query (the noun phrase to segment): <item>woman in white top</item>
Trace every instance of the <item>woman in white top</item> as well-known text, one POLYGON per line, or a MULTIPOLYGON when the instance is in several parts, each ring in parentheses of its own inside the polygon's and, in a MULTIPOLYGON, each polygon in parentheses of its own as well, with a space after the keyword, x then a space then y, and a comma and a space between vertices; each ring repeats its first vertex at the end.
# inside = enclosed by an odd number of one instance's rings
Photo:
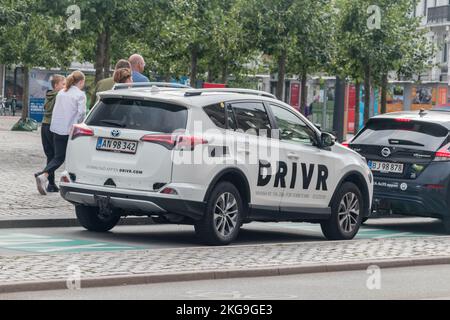
POLYGON ((86 111, 86 95, 82 90, 85 85, 85 75, 79 71, 75 71, 66 79, 66 88, 58 93, 56 99, 52 117, 50 131, 54 133, 54 140, 55 156, 48 164, 46 168, 41 172, 35 174, 36 182, 39 193, 43 195, 47 194, 46 189, 49 174, 52 174, 65 162, 66 150, 71 129, 74 124, 81 123, 84 119, 86 111))

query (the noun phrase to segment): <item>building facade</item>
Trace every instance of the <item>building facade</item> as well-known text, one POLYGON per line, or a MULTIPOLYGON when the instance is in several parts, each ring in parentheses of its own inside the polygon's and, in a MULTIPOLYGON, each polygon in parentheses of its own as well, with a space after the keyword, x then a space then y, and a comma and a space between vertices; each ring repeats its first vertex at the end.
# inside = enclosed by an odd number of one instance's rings
POLYGON ((421 27, 428 29, 428 36, 432 42, 436 44, 437 52, 432 62, 435 66, 420 76, 419 80, 423 81, 444 83, 450 86, 450 61, 449 57, 450 29, 450 0, 421 0, 417 2, 415 14, 416 16, 421 18, 421 27))

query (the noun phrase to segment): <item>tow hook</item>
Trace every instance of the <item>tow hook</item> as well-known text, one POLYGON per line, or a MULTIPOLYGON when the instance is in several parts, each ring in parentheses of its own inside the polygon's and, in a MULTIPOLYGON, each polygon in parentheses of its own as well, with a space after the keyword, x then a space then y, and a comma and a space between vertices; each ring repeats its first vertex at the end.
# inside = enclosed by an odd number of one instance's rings
POLYGON ((111 204, 111 200, 109 196, 97 196, 96 194, 95 199, 99 208, 99 212, 100 216, 107 218, 111 217, 113 213, 113 210, 111 204))

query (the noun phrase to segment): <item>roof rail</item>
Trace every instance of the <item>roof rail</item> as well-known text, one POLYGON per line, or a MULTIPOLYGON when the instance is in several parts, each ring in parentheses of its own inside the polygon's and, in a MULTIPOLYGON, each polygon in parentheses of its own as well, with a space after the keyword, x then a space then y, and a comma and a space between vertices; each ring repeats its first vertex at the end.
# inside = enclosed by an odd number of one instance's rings
POLYGON ((186 89, 191 89, 191 87, 186 85, 176 83, 158 82, 139 82, 134 83, 127 83, 115 84, 113 88, 113 90, 129 89, 136 88, 150 88, 154 87, 163 88, 186 89))
POLYGON ((203 94, 201 93, 232 93, 245 94, 261 96, 270 98, 277 99, 273 94, 262 91, 254 90, 250 89, 228 88, 209 88, 207 89, 191 89, 186 91, 185 96, 189 97, 190 96, 199 96, 203 94))

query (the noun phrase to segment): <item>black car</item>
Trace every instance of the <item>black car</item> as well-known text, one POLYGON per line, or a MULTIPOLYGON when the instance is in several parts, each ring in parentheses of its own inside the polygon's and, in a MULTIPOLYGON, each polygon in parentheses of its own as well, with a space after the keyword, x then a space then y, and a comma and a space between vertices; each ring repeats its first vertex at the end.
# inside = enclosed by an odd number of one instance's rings
POLYGON ((447 232, 450 233, 450 113, 439 111, 423 111, 417 112, 398 112, 375 117, 369 120, 365 127, 349 142, 349 147, 365 157, 374 174, 374 200, 373 209, 379 213, 390 213, 414 216, 430 217, 442 219, 447 232))

